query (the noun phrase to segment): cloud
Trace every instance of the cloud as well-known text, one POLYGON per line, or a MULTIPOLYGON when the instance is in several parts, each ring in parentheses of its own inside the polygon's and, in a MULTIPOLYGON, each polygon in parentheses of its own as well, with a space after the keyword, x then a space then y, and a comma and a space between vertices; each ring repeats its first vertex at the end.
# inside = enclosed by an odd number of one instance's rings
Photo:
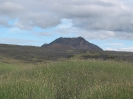
POLYGON ((35 35, 40 37, 47 36, 54 36, 50 33, 46 32, 37 32, 39 33, 35 33, 35 35))
POLYGON ((114 35, 117 35, 115 37, 119 39, 126 40, 133 40, 133 33, 129 32, 128 33, 126 32, 120 33, 122 32, 118 32, 114 35))
POLYGON ((133 40, 133 33, 131 32, 126 32, 122 31, 124 32, 119 31, 115 31, 99 30, 90 30, 82 29, 74 27, 72 22, 69 18, 68 20, 64 19, 66 20, 62 20, 61 24, 60 24, 57 26, 55 31, 53 31, 54 33, 65 34, 66 34, 67 37, 69 33, 70 34, 75 34, 75 36, 81 36, 89 40, 92 39, 98 39, 102 40, 109 39, 107 40, 112 39, 128 40, 133 40))
POLYGON ((43 14, 45 13, 30 13, 28 14, 26 15, 28 16, 23 16, 17 23, 16 21, 16 26, 20 28, 21 29, 28 29, 26 30, 30 29, 29 30, 33 28, 33 27, 48 28, 53 27, 60 23, 60 20, 57 18, 51 15, 50 15, 47 13, 43 14))
POLYGON ((0 41, 1 43, 10 44, 15 44, 15 45, 19 43, 19 45, 38 45, 38 42, 40 41, 34 40, 21 39, 19 38, 20 39, 14 38, 1 38, 0 41))
POLYGON ((0 19, 0 27, 8 27, 8 28, 12 26, 10 25, 9 25, 7 21, 4 19, 0 19))
POLYGON ((128 42, 125 42, 120 40, 120 41, 115 42, 117 41, 109 41, 103 44, 102 44, 105 48, 105 50, 109 50, 120 51, 129 51, 133 52, 133 48, 132 43, 128 42))
POLYGON ((102 45, 111 46, 125 46, 125 43, 106 43, 102 45))
POLYGON ((0 6, 0 13, 1 17, 14 18, 18 17, 18 15, 22 15, 22 11, 23 13, 26 9, 22 6, 11 2, 3 2, 5 3, 1 3, 0 6))
POLYGON ((125 51, 129 51, 133 52, 133 46, 131 47, 129 47, 120 49, 120 50, 125 51))
POLYGON ((20 0, 0 0, 0 25, 2 26, 9 27, 9 25, 8 21, 11 20, 16 20, 13 25, 18 28, 27 30, 31 30, 36 27, 39 27, 43 29, 54 27, 58 29, 57 32, 67 33, 67 32, 76 34, 77 35, 82 35, 87 38, 97 39, 95 38, 104 39, 110 38, 129 39, 133 39, 132 33, 133 31, 133 17, 132 10, 121 2, 125 1, 115 0, 70 0, 29 0, 25 2, 26 1, 20 0), (70 21, 69 23, 71 24, 65 23, 62 24, 62 20, 64 20, 65 19, 70 21))
POLYGON ((112 39, 126 40, 133 40, 133 33, 127 32, 120 32, 110 31, 106 31, 100 30, 102 31, 98 30, 100 31, 79 31, 77 32, 80 36, 82 32, 82 36, 88 39, 98 39, 102 40, 109 39, 107 40, 112 39))
POLYGON ((122 48, 115 48, 117 49, 113 48, 106 48, 105 50, 118 51, 122 51, 133 52, 133 45, 132 47, 122 48))
MULTIPOLYGON (((30 10, 27 6, 26 8, 26 5, 20 4, 15 3, 17 2, 4 2, 0 4, 0 19, 3 20, 3 19, 7 21, 4 22, 8 24, 8 21, 11 20, 16 20, 17 18, 17 21, 16 21, 14 26, 19 27, 17 28, 29 30, 35 27, 39 27, 44 28, 53 27, 60 23, 60 19, 59 19, 54 15, 52 14, 54 13, 46 12, 38 12, 30 10)), ((2 25, 3 25, 1 21, 0 23, 2 25)), ((4 25, 7 26, 9 25, 4 25)), ((12 1, 14 0, 10 0, 12 1)), ((22 0, 18 0, 20 1, 22 0)), ((35 8, 37 8, 36 6, 35 8)))
MULTIPOLYGON (((104 31, 100 30, 102 31, 83 31, 82 33, 83 35, 82 36, 87 39, 97 39, 101 40, 105 39, 114 38, 115 37, 115 33, 111 31, 104 31)), ((81 32, 77 33, 80 35, 81 32)))
POLYGON ((105 0, 87 0, 82 1, 80 0, 74 0, 70 2, 65 0, 62 0, 59 4, 59 1, 56 5, 55 2, 50 10, 56 12, 59 17, 69 19, 71 19, 74 26, 81 29, 92 30, 98 30, 115 31, 133 31, 132 26, 133 26, 132 21, 132 13, 131 13, 120 3, 116 1, 117 2, 108 1, 108 2, 105 0))
POLYGON ((4 41, 6 40, 12 43, 20 42, 20 43, 33 42, 32 40, 19 39, 13 38, 5 38, 1 39, 4 41))

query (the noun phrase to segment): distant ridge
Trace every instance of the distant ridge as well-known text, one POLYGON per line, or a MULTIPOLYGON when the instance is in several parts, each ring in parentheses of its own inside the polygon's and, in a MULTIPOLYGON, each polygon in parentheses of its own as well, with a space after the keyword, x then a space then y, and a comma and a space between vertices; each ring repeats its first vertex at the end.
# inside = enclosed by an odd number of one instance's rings
POLYGON ((58 38, 50 43, 51 44, 45 44, 40 47, 46 48, 59 49, 70 49, 85 50, 90 50, 103 51, 103 49, 102 49, 96 45, 91 43, 90 43, 82 37, 72 38, 65 38, 62 37, 58 38))

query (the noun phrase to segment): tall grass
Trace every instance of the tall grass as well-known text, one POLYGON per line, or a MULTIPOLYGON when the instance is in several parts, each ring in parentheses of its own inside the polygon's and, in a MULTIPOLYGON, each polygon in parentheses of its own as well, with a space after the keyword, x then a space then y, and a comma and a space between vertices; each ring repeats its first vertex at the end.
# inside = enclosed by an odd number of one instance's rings
POLYGON ((53 62, 43 63, 35 65, 36 64, 14 64, 0 63, 0 99, 133 99, 133 64, 124 62, 123 63, 111 61, 91 60, 61 60, 63 61, 53 62))

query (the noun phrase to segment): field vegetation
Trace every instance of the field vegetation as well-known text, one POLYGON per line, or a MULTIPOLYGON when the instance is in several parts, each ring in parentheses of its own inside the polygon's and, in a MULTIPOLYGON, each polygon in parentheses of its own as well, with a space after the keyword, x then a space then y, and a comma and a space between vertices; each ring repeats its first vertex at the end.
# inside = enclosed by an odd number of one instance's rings
POLYGON ((125 62, 117 62, 113 60, 108 60, 104 61, 100 59, 91 59, 87 60, 79 59, 71 58, 73 59, 61 59, 57 61, 44 61, 33 63, 26 63, 11 59, 7 59, 7 62, 2 56, 0 62, 0 99, 133 99, 133 63, 125 62))
POLYGON ((77 50, 54 50, 50 49, 31 46, 24 46, 12 45, 0 44, 0 99, 133 99, 133 52, 126 52, 104 51, 99 51, 77 50))

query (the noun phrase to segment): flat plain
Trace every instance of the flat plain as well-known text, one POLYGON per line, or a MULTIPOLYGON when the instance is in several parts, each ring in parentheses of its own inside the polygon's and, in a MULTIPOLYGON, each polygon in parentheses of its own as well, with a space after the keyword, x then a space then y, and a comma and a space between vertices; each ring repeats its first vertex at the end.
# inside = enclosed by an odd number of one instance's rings
POLYGON ((7 48, 5 47, 1 47, 0 60, 0 99, 133 99, 133 70, 132 53, 120 52, 102 52, 80 51, 74 51, 70 50, 64 51, 49 51, 46 49, 42 49, 36 48, 33 50, 28 49, 30 48, 21 47, 20 50, 17 46, 16 49, 11 47, 7 48), (4 55, 3 52, 7 52, 4 55))

